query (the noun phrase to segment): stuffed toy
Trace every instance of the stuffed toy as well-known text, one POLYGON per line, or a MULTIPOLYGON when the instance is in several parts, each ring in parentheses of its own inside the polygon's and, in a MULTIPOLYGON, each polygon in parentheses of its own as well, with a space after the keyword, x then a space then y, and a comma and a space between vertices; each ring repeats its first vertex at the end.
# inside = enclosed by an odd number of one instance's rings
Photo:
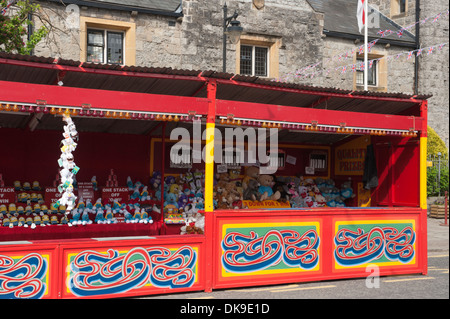
POLYGON ((98 185, 97 181, 96 176, 93 176, 91 180, 93 187, 94 191, 97 191, 98 189, 98 185))
POLYGON ((309 208, 313 207, 314 203, 313 198, 309 196, 307 196, 304 200, 307 207, 309 207, 309 208))
POLYGON ((225 186, 226 196, 229 209, 230 208, 236 208, 242 200, 241 194, 237 191, 237 187, 235 183, 231 182, 229 182, 225 184, 225 186))
POLYGON ((280 199, 281 195, 279 191, 275 192, 273 192, 272 188, 274 184, 273 177, 270 175, 260 175, 258 180, 260 184, 258 190, 261 195, 261 201, 268 200, 272 200, 276 201, 280 199))
POLYGON ((147 211, 143 208, 141 210, 141 218, 140 222, 146 224, 150 223, 151 225, 153 222, 152 217, 148 215, 147 211))
POLYGON ((244 191, 243 195, 243 199, 245 200, 260 201, 261 197, 261 195, 258 190, 260 185, 258 181, 254 179, 250 179, 246 188, 244 191))
POLYGON ((73 212, 72 210, 72 217, 69 222, 68 225, 69 226, 75 226, 81 224, 80 217, 81 219, 81 210, 77 209, 76 208, 73 212))
POLYGON ((17 208, 15 204, 14 203, 10 203, 8 207, 9 214, 13 215, 14 214, 17 212, 17 208))
POLYGON ((316 198, 317 205, 320 207, 325 207, 326 205, 326 200, 324 196, 320 194, 318 195, 316 195, 315 200, 316 198))
POLYGON ((60 224, 65 225, 69 224, 69 220, 67 216, 68 215, 63 215, 60 221, 60 224))
POLYGON ((102 209, 98 209, 96 213, 95 220, 93 221, 97 224, 103 224, 105 220, 104 215, 104 213, 102 209))
POLYGON ((60 205, 59 207, 59 211, 61 214, 65 214, 66 212, 66 206, 64 205, 60 205))
POLYGON ((26 228, 31 227, 33 224, 33 218, 30 216, 26 218, 24 226, 26 228))
POLYGON ((223 187, 220 187, 222 186, 218 184, 214 193, 216 195, 215 199, 217 202, 217 209, 221 210, 222 209, 228 209, 228 203, 226 197, 223 195, 225 195, 225 191, 223 187))
POLYGON ((197 170, 194 173, 194 181, 196 188, 197 191, 202 189, 204 185, 204 175, 201 171, 197 170))
POLYGON ((244 190, 247 188, 251 179, 258 180, 259 176, 259 168, 254 166, 248 166, 250 167, 246 167, 244 177, 242 181, 242 186, 244 190))
POLYGON ((37 191, 41 191, 41 189, 40 185, 38 181, 34 181, 32 184, 32 190, 37 191))
POLYGON ((150 186, 153 190, 157 191, 156 190, 160 189, 161 181, 162 176, 160 172, 155 171, 154 173, 153 171, 152 178, 150 180, 150 186))
POLYGON ((178 201, 178 205, 180 210, 184 210, 185 206, 187 205, 189 201, 188 200, 188 196, 184 193, 183 193, 179 196, 178 201))
POLYGON ((3 218, 2 222, 2 226, 6 227, 10 227, 10 219, 8 218, 3 218))
POLYGON ((18 226, 20 227, 24 226, 25 222, 25 218, 22 216, 18 218, 18 226))
POLYGON ((50 219, 48 215, 46 214, 45 213, 42 217, 42 221, 41 226, 45 226, 50 225, 50 219))
POLYGON ((23 206, 18 206, 16 212, 18 213, 16 214, 22 215, 24 214, 24 210, 23 206))
POLYGON ((85 209, 82 214, 81 219, 82 220, 81 223, 83 226, 94 223, 90 220, 89 215, 89 211, 85 209))
POLYGON ((56 225, 60 222, 58 222, 58 217, 56 215, 52 215, 50 219, 51 226, 52 225, 56 225))
POLYGON ((166 198, 165 196, 165 201, 163 205, 164 209, 169 208, 174 208, 178 209, 179 207, 177 201, 176 195, 172 193, 168 193, 167 196, 166 198))
MULTIPOLYGON (((13 183, 15 191, 20 191, 22 190, 21 183, 20 181, 14 181, 14 183, 13 183)), ((8 222, 9 224, 9 221, 8 222)))
POLYGON ((37 216, 34 216, 33 221, 33 223, 31 227, 33 229, 37 226, 41 225, 41 218, 38 214, 37 216))
POLYGON ((344 182, 341 186, 340 196, 345 200, 346 199, 352 198, 356 196, 357 195, 353 194, 353 190, 351 186, 351 181, 346 181, 348 182, 344 182))
POLYGON ((117 220, 114 216, 113 211, 109 209, 109 210, 106 211, 104 218, 104 222, 107 224, 113 224, 117 223, 117 220))
POLYGON ((278 178, 274 177, 275 183, 272 189, 274 193, 278 191, 279 193, 280 191, 280 202, 289 202, 291 194, 290 193, 289 184, 287 184, 280 178, 278 178))
POLYGON ((171 176, 167 176, 165 179, 165 184, 166 184, 170 187, 171 185, 175 183, 175 177, 171 176))
POLYGON ((123 211, 123 212, 125 223, 132 223, 133 219, 133 215, 126 209, 124 210, 123 211))
POLYGON ((174 183, 170 185, 169 189, 169 193, 172 193, 176 195, 177 197, 181 191, 181 189, 179 185, 175 183, 174 183))
POLYGON ((26 191, 30 191, 31 189, 31 184, 28 182, 24 182, 23 185, 23 190, 26 191))

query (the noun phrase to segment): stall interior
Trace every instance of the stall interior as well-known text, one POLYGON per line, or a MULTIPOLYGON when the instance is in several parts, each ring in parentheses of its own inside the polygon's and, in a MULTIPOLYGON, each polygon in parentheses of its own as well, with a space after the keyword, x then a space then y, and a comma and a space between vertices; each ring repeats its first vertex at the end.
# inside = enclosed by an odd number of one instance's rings
MULTIPOLYGON (((155 235, 204 234, 204 162, 193 163, 194 151, 191 147, 181 160, 172 158, 172 149, 179 141, 171 135, 175 128, 182 128, 193 134, 193 123, 197 122, 204 131, 205 119, 193 116, 181 118, 164 115, 151 120, 144 120, 125 113, 105 117, 71 114, 79 134, 78 145, 73 158, 79 168, 74 185, 77 197, 76 208, 68 213, 64 205, 55 205, 62 194, 58 190, 60 179, 58 162, 63 127, 62 111, 40 113, 38 122, 30 121, 30 112, 9 110, 1 112, 0 144, 4 154, 0 160, 0 211, 0 241, 31 239, 30 235, 37 230, 53 229, 48 238, 67 238, 79 232, 79 237, 86 237, 87 229, 96 237, 111 237, 122 235, 150 234, 155 235)), ((261 162, 251 163, 245 160, 250 148, 246 142, 239 148, 236 141, 232 150, 221 150, 222 160, 215 163, 214 204, 215 210, 256 209, 301 209, 337 209, 345 207, 419 206, 419 142, 416 134, 389 136, 382 132, 358 133, 352 130, 343 130, 338 132, 298 131, 289 127, 261 126, 265 129, 276 128, 279 142, 275 158, 277 170, 269 174, 261 173, 261 162), (245 154, 243 162, 238 160, 239 151, 245 154)), ((216 122, 218 131, 225 135, 225 129, 236 127, 244 129, 252 126, 243 123, 231 124, 218 118, 216 122)), ((40 233, 39 239, 47 238, 40 233)))

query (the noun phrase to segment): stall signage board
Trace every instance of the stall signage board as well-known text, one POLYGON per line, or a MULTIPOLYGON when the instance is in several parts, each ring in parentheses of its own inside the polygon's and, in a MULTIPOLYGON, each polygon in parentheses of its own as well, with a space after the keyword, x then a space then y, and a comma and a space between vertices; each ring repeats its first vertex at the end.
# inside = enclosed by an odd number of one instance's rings
POLYGON ((5 188, 0 188, 0 204, 6 204, 15 203, 16 201, 16 196, 15 191, 13 187, 7 187, 5 188))
POLYGON ((96 198, 95 197, 95 193, 92 182, 80 182, 82 183, 78 183, 78 197, 84 199, 82 200, 86 200, 88 199, 92 201, 90 202, 95 202, 96 198))
POLYGON ((114 203, 112 202, 117 201, 120 203, 128 201, 130 196, 129 195, 129 190, 126 186, 122 188, 103 188, 102 191, 102 200, 103 202, 107 202, 114 203))
POLYGON ((289 201, 285 203, 276 201, 269 200, 263 201, 262 202, 256 201, 245 200, 244 199, 243 204, 244 207, 248 207, 248 209, 263 209, 284 208, 291 208, 289 201))
POLYGON ((343 145, 336 147, 335 154, 335 171, 336 175, 349 175, 354 176, 363 175, 366 155, 367 147, 370 143, 370 138, 363 136, 343 145))
POLYGON ((56 187, 47 187, 46 189, 45 187, 45 192, 44 199, 47 204, 48 205, 52 205, 50 204, 55 203, 62 197, 62 193, 60 193, 56 187))

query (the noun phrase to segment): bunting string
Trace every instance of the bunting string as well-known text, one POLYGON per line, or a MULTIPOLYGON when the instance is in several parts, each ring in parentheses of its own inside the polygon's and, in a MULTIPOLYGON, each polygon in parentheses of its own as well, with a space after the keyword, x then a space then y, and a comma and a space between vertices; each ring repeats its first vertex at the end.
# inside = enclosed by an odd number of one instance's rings
POLYGON ((2 16, 3 16, 7 13, 6 12, 9 8, 11 6, 17 1, 15 0, 8 0, 6 4, 6 7, 2 8, 1 12, 0 10, 2 16))
MULTIPOLYGON (((428 56, 435 53, 437 48, 438 52, 443 50, 443 48, 449 44, 449 42, 446 42, 414 50, 409 51, 405 51, 391 55, 385 56, 375 59, 369 60, 369 69, 372 69, 374 64, 384 59, 388 61, 392 61, 397 60, 401 57, 407 55, 407 60, 409 60, 413 57, 418 56, 416 57, 423 56, 425 51, 428 56)), ((295 78, 302 79, 311 79, 323 75, 327 76, 333 72, 341 74, 345 74, 348 72, 364 71, 365 63, 363 62, 356 63, 340 66, 321 70, 308 73, 300 74, 296 75, 295 78)))
MULTIPOLYGON (((353 57, 356 52, 360 55, 364 55, 365 46, 364 44, 360 46, 335 55, 325 60, 325 62, 319 62, 300 68, 293 72, 288 73, 285 77, 275 80, 278 82, 285 82, 295 78, 307 78, 313 76, 318 73, 329 73, 328 69, 316 71, 322 64, 324 69, 325 68, 332 63, 337 62, 344 62, 349 58, 353 59, 353 57)), ((368 43, 368 52, 370 53, 379 40, 396 33, 399 38, 405 35, 405 31, 408 31, 420 23, 422 25, 429 21, 436 23, 444 16, 449 16, 449 10, 447 9, 444 11, 416 22, 406 27, 401 28, 399 31, 394 31, 389 29, 385 30, 380 30, 377 34, 381 37, 368 43)), ((424 49, 419 49, 420 51, 415 50, 410 54, 416 54, 421 55, 424 49)), ((345 70, 352 67, 352 65, 337 67, 342 69, 346 67, 345 70)), ((434 50, 435 46, 433 46, 431 50, 434 50)), ((427 54, 433 54, 431 52, 427 54)), ((372 66, 374 60, 372 60, 372 66)))

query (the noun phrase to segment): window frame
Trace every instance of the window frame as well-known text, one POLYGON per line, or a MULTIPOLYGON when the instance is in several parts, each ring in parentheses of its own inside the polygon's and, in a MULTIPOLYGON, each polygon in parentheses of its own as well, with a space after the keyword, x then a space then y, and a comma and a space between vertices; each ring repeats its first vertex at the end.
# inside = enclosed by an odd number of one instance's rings
POLYGON ((243 75, 254 76, 265 78, 269 78, 270 76, 270 46, 256 45, 253 44, 241 43, 240 48, 239 57, 240 71, 239 73, 243 75), (252 49, 252 56, 251 60, 252 68, 252 74, 243 74, 241 69, 242 55, 242 48, 245 47, 251 47, 252 49), (265 63, 266 71, 266 75, 256 75, 256 48, 259 48, 267 50, 266 51, 265 55, 266 59, 265 63))
MULTIPOLYGON (((371 69, 373 74, 374 74, 375 80, 372 84, 369 80, 368 86, 373 87, 379 87, 379 63, 378 59, 371 59, 374 61, 371 69), (375 72, 374 70, 375 67, 375 72)), ((364 63, 364 59, 358 58, 356 60, 356 67, 357 65, 356 74, 356 86, 363 86, 364 84, 364 71, 357 67, 361 64, 359 63, 364 63), (359 74, 362 73, 363 75, 363 82, 361 83, 358 82, 358 74, 359 74)), ((371 60, 370 58, 369 56, 369 60, 371 60)))
POLYGON ((87 34, 86 39, 86 61, 90 63, 88 56, 89 47, 92 46, 89 42, 89 32, 95 31, 99 32, 100 31, 102 32, 103 40, 103 62, 91 62, 93 63, 97 63, 113 65, 125 65, 126 57, 126 32, 124 31, 104 28, 88 27, 86 30, 87 34), (108 63, 108 33, 122 34, 122 63, 108 63))

